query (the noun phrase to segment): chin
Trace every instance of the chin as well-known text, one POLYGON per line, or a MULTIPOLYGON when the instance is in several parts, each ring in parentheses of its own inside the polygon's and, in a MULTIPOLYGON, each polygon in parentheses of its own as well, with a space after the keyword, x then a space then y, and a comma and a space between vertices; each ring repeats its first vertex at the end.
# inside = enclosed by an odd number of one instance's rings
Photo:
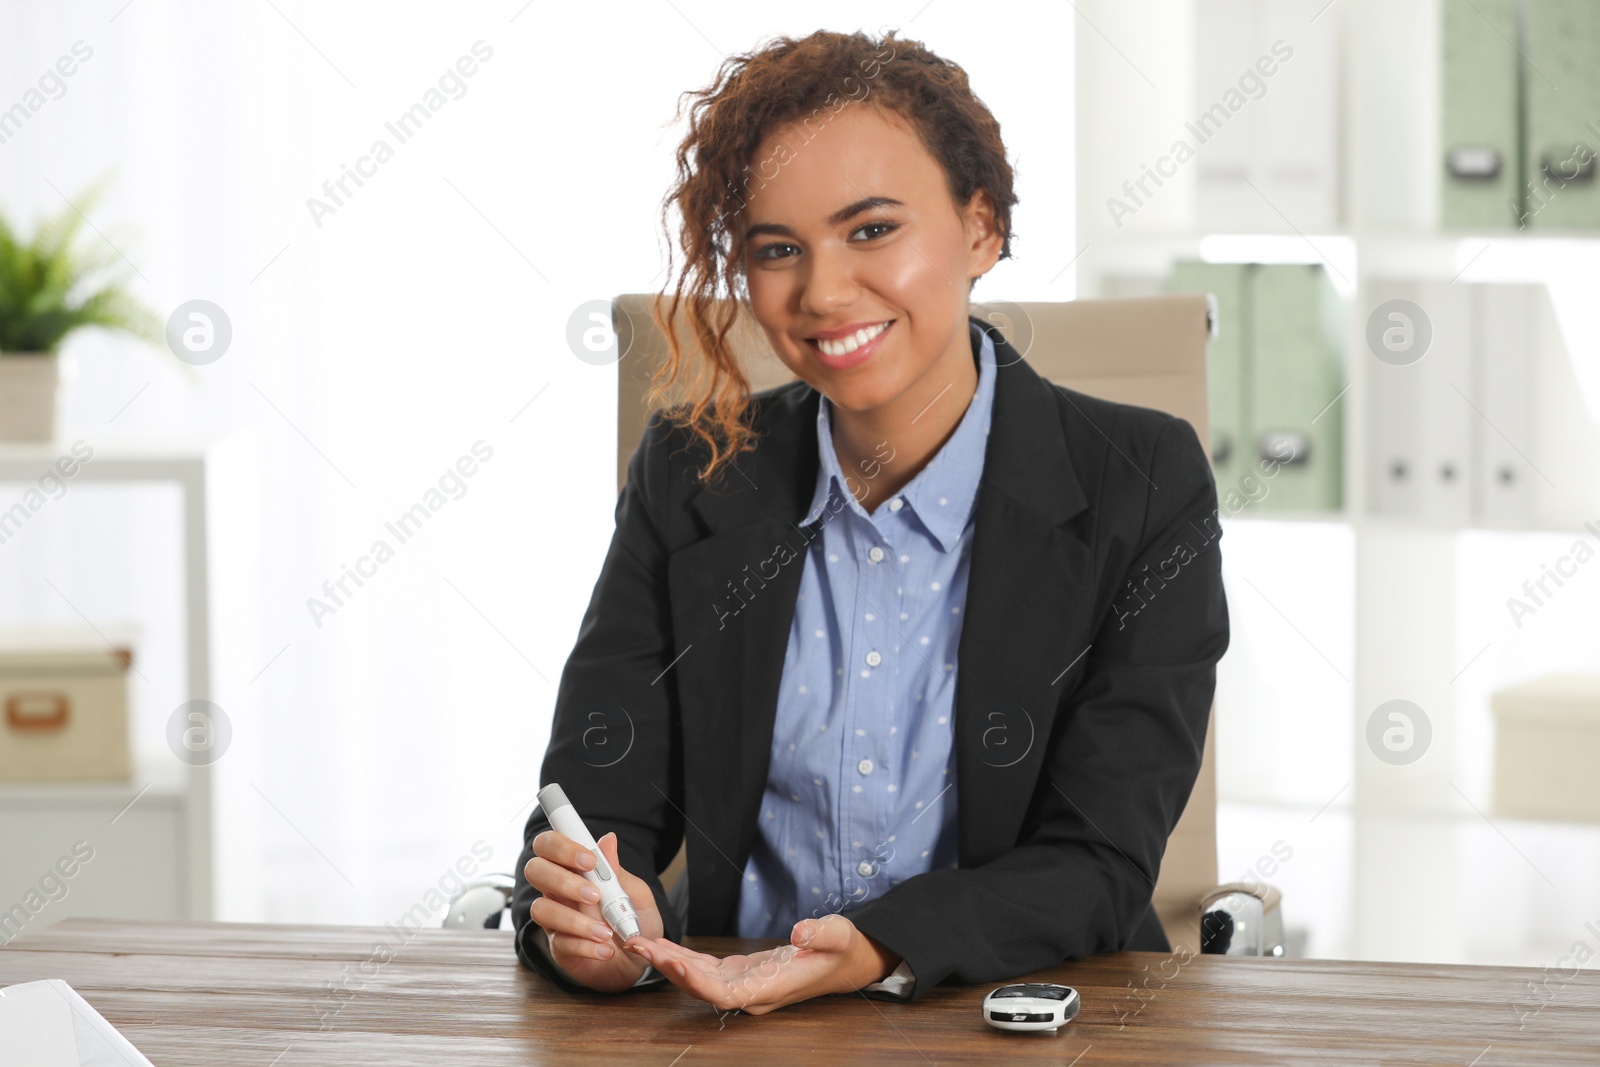
POLYGON ((855 412, 864 412, 883 405, 893 400, 906 389, 906 383, 890 384, 878 382, 851 382, 843 383, 833 382, 828 390, 824 390, 836 407, 855 412))

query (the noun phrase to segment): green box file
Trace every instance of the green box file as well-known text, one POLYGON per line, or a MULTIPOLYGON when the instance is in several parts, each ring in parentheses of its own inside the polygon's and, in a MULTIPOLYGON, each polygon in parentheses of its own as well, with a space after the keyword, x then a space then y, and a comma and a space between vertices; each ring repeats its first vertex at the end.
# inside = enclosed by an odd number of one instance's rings
POLYGON ((1234 501, 1250 500, 1243 510, 1339 510, 1343 502, 1343 400, 1336 401, 1343 389, 1342 303, 1322 267, 1315 264, 1223 264, 1182 261, 1175 263, 1167 283, 1171 292, 1209 291, 1217 300, 1219 328, 1209 347, 1208 374, 1211 407, 1213 464, 1221 506, 1232 491, 1234 501))
POLYGON ((1448 227, 1516 227, 1525 210, 1524 154, 1519 141, 1520 117, 1518 0, 1442 0, 1441 64, 1440 223, 1448 227))
POLYGON ((1170 292, 1205 292, 1213 295, 1216 305, 1216 330, 1207 345, 1207 365, 1212 465, 1220 496, 1237 485, 1248 460, 1240 461, 1245 451, 1243 352, 1248 333, 1243 265, 1186 261, 1175 264, 1166 284, 1170 292))
POLYGON ((1523 71, 1526 100, 1525 170, 1527 183, 1524 216, 1529 226, 1538 228, 1589 227, 1600 225, 1600 113, 1600 4, 1593 0, 1524 0, 1527 63, 1523 71))
POLYGON ((1245 392, 1249 400, 1249 423, 1253 438, 1247 463, 1291 456, 1268 482, 1270 490, 1262 505, 1273 510, 1337 510, 1342 506, 1343 412, 1342 303, 1321 264, 1251 264, 1247 276, 1251 314, 1245 392))

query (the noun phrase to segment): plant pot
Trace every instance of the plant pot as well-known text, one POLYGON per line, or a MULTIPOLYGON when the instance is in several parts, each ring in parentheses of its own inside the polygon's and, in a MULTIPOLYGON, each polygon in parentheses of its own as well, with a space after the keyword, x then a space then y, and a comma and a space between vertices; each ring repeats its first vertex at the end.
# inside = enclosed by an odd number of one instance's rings
POLYGON ((58 355, 53 353, 0 354, 0 441, 49 441, 55 437, 60 386, 60 363, 58 355))

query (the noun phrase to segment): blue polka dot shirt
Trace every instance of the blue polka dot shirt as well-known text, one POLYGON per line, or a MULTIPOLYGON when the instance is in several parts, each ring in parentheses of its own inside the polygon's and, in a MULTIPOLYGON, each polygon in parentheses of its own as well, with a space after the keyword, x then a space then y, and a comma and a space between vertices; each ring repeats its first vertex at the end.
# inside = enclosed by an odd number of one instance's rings
POLYGON ((783 669, 758 837, 744 870, 738 924, 740 936, 788 939, 794 922, 834 912, 847 913, 908 877, 957 864, 953 707, 976 499, 990 424, 996 369, 993 341, 969 323, 979 375, 976 392, 950 439, 902 490, 887 500, 872 492, 874 477, 895 465, 892 440, 848 476, 849 485, 867 485, 866 507, 853 496, 832 445, 830 400, 821 397, 816 428, 820 463, 813 502, 800 527, 810 533, 783 669))

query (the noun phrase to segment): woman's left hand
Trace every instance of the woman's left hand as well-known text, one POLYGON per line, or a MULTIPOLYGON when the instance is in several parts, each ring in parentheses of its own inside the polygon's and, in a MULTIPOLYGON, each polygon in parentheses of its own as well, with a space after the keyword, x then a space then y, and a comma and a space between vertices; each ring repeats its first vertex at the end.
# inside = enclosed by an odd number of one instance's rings
POLYGON ((831 913, 818 919, 804 919, 793 926, 790 945, 749 955, 734 955, 721 958, 689 950, 665 938, 634 938, 626 946, 643 957, 680 988, 724 1011, 736 1009, 759 1015, 819 995, 854 992, 891 974, 901 960, 859 931, 848 917, 831 913))

